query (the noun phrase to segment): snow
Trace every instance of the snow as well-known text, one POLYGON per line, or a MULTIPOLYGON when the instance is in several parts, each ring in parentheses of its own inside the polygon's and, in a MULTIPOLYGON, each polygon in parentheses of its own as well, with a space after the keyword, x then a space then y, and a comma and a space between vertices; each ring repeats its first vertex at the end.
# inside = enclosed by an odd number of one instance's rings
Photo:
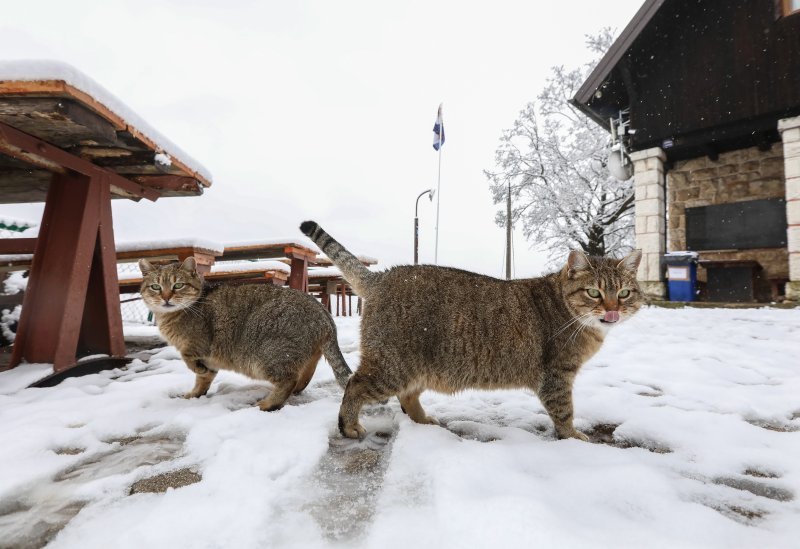
POLYGON ((232 272, 241 272, 259 270, 269 271, 268 270, 290 273, 291 270, 289 266, 279 261, 271 260, 260 260, 258 261, 223 262, 217 263, 211 267, 211 273, 232 272))
POLYGON ((309 269, 308 274, 309 278, 322 277, 341 277, 341 271, 336 267, 321 267, 319 268, 315 268, 309 269))
POLYGON ((294 245, 298 245, 309 249, 319 254, 322 253, 318 246, 306 236, 298 234, 290 236, 261 239, 256 239, 232 241, 227 241, 224 246, 227 248, 255 247, 262 246, 269 246, 281 244, 294 245))
POLYGON ((208 170, 152 127, 124 103, 88 76, 67 63, 50 60, 24 60, 20 61, 0 61, 0 81, 36 81, 47 80, 62 81, 87 94, 126 122, 130 126, 149 138, 158 148, 158 153, 180 159, 188 168, 211 183, 212 177, 208 170))
POLYGON ((182 238, 163 239, 143 240, 131 240, 115 241, 116 252, 126 252, 190 247, 197 248, 209 251, 216 255, 221 255, 224 249, 225 245, 217 241, 208 239, 189 237, 182 238))
POLYGON ((28 281, 28 278, 24 271, 16 271, 9 273, 3 282, 4 294, 16 294, 26 289, 28 281))
MULTIPOLYGON (((598 443, 554 439, 552 423, 530 391, 468 391, 453 396, 424 392, 421 403, 447 427, 413 424, 400 410, 396 399, 365 409, 361 419, 370 434, 364 442, 343 441, 335 429, 341 394, 325 361, 321 362, 309 388, 277 413, 261 413, 253 404, 269 391, 269 384, 222 371, 207 397, 189 401, 177 397, 192 387, 193 377, 170 346, 139 353, 129 367, 71 379, 49 389, 22 388, 50 371, 48 365, 28 365, 0 374, 0 412, 5 437, 0 452, 0 478, 0 539, 11 544, 54 536, 52 548, 283 547, 479 548, 484 547, 795 547, 800 533, 800 400, 800 309, 646 309, 611 332, 603 348, 581 371, 574 386, 576 425, 598 443), (159 494, 129 494, 130 486, 139 479, 187 467, 203 475, 201 482, 159 494)), ((358 365, 358 317, 336 318, 343 354, 353 369, 358 365)), ((125 328, 129 337, 156 337, 152 327, 125 328)))

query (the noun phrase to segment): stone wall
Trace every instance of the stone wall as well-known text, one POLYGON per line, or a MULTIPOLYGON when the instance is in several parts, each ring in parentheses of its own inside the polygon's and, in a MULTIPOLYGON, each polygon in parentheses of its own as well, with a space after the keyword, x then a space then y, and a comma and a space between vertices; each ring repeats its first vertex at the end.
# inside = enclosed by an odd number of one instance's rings
MULTIPOLYGON (((685 223, 684 208, 771 198, 785 198, 784 161, 781 143, 776 143, 767 151, 761 151, 756 147, 722 153, 716 161, 704 157, 678 162, 667 173, 668 237, 668 250, 673 251, 686 250, 685 223)), ((771 296, 769 279, 789 279, 788 253, 786 248, 768 248, 751 250, 700 252, 700 259, 745 259, 758 261, 764 269, 757 282, 756 293, 760 301, 768 301, 771 296)), ((706 276, 705 269, 698 269, 698 279, 704 284, 706 276)))
POLYGON ((800 116, 791 118, 779 120, 778 129, 782 136, 784 157, 784 166, 786 186, 786 203, 787 211, 789 264, 790 280, 786 286, 786 298, 795 301, 800 301, 800 116))

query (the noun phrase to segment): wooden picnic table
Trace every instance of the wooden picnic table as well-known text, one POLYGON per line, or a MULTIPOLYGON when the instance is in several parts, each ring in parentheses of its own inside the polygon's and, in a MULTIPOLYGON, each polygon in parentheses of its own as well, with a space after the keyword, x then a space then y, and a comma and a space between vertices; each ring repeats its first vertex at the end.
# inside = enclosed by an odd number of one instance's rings
POLYGON ((298 239, 276 239, 272 240, 226 244, 223 254, 217 260, 222 261, 245 261, 250 260, 286 258, 290 264, 289 287, 305 292, 308 291, 308 265, 317 260, 318 250, 310 243, 304 243, 298 239))
MULTIPOLYGON (((285 285, 290 275, 290 269, 288 265, 278 261, 264 260, 233 263, 214 264, 208 272, 204 273, 204 277, 207 282, 219 282, 240 284, 245 283, 267 283, 279 286, 285 285)), ((121 294, 138 293, 142 282, 142 277, 138 275, 124 277, 120 275, 119 288, 121 294)))
POLYGON ((52 363, 56 374, 72 367, 80 356, 102 354, 120 358, 125 355, 121 321, 111 203, 114 198, 157 200, 165 196, 198 196, 212 181, 204 169, 159 135, 105 90, 68 65, 30 62, 14 63, 0 62, 0 203, 46 202, 38 238, 0 239, 0 254, 34 254, 11 360, 12 368, 21 362, 52 363))

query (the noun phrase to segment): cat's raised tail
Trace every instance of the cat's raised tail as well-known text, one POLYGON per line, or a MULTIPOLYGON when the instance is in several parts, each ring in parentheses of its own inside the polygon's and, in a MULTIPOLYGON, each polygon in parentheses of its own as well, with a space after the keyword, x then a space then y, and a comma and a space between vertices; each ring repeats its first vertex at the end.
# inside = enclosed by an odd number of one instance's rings
POLYGON ((312 240, 328 257, 341 272, 343 276, 352 287, 357 294, 363 297, 367 296, 372 281, 377 275, 367 269, 365 265, 326 232, 315 221, 305 221, 300 226, 300 230, 312 240))

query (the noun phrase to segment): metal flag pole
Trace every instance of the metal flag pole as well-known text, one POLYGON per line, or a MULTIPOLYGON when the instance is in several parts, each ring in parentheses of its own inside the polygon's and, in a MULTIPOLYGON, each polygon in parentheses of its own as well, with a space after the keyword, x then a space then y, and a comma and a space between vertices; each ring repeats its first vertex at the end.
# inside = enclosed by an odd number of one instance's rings
POLYGON ((441 176, 441 162, 443 125, 442 112, 442 105, 440 102, 437 119, 440 121, 439 126, 439 137, 438 160, 438 171, 436 195, 437 197, 436 220, 435 235, 435 259, 434 264, 438 266, 438 251, 439 229, 439 219, 441 191, 440 192, 441 176))
POLYGON ((505 272, 507 281, 511 279, 512 249, 512 221, 511 192, 511 188, 510 179, 508 179, 507 204, 506 241, 506 255, 505 259, 506 261, 505 272))

